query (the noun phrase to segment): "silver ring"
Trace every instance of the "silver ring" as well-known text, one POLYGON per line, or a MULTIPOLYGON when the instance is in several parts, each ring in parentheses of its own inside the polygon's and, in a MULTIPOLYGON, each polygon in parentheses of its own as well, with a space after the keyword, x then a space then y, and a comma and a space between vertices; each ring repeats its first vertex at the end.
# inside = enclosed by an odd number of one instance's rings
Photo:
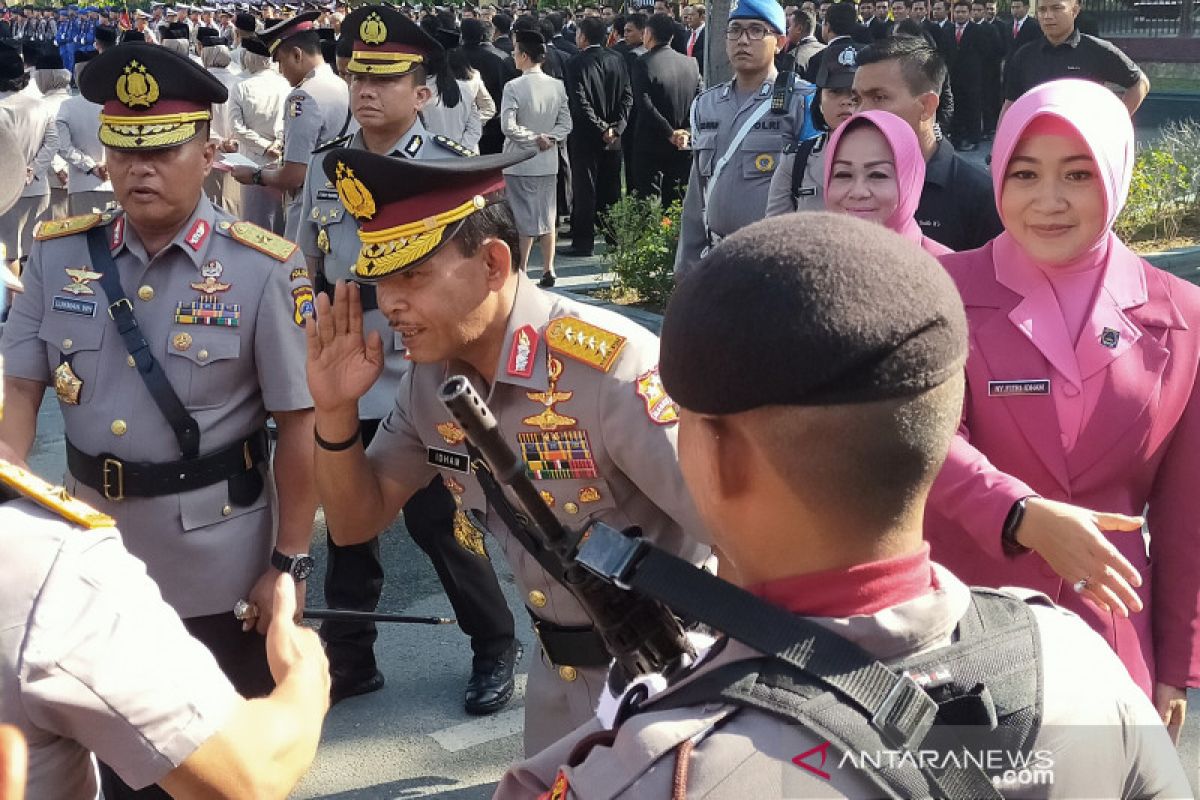
POLYGON ((257 606, 245 600, 238 600, 233 609, 233 613, 236 619, 243 621, 258 618, 259 612, 257 606))
POLYGON ((1073 584, 1073 588, 1076 593, 1082 593, 1087 587, 1089 583, 1089 578, 1084 578, 1073 584))

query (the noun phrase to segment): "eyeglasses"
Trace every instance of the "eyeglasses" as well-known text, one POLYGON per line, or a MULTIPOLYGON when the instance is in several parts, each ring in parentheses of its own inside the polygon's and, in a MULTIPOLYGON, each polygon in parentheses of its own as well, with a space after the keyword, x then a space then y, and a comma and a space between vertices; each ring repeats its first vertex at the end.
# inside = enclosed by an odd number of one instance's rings
POLYGON ((742 26, 734 24, 729 26, 726 31, 726 38, 730 41, 736 41, 745 35, 752 41, 758 41, 762 40, 772 31, 764 25, 756 25, 742 26))

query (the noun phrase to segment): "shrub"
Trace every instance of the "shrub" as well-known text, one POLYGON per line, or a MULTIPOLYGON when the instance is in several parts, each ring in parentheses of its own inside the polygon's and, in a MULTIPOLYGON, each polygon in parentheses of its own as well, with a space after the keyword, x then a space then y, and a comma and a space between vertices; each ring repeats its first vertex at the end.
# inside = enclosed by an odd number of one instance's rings
POLYGON ((1161 131, 1161 140, 1160 147, 1173 156, 1177 162, 1186 169, 1190 209, 1191 213, 1200 214, 1200 121, 1192 119, 1170 121, 1161 131))
POLYGON ((1182 221, 1193 202, 1189 195, 1192 171, 1166 149, 1146 147, 1138 151, 1127 202, 1114 227, 1119 236, 1126 241, 1148 238, 1170 238, 1177 235, 1182 221))
POLYGON ((682 208, 681 203, 676 201, 664 211, 659 198, 646 199, 635 195, 625 195, 604 214, 603 224, 614 242, 605 258, 615 277, 614 288, 619 292, 633 292, 638 300, 663 308, 674 286, 674 259, 679 236, 679 225, 682 208))

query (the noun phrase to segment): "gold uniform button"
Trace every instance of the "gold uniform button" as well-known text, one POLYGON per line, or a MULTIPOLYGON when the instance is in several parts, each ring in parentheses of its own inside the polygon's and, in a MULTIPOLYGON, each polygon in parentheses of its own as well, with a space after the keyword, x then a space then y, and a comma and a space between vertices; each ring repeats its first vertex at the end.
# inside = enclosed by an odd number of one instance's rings
POLYGON ((72 348, 73 344, 73 340, 69 338, 65 338, 62 342, 62 347, 64 350, 68 350, 72 348))
POLYGON ((569 514, 574 514, 578 513, 579 509, 578 505, 573 502, 567 502, 564 506, 564 510, 569 514))
POLYGON ((197 354, 197 360, 204 361, 208 359, 209 355, 208 351, 205 349, 201 349, 197 354))
POLYGON ((111 422, 110 429, 113 434, 117 436, 123 436, 127 431, 127 425, 125 421, 120 419, 118 419, 111 422))
POLYGON ((185 351, 189 349, 192 343, 192 338, 190 334, 184 332, 176 334, 173 338, 173 346, 180 351, 185 351))
POLYGON ((229 230, 231 227, 231 223, 227 221, 223 221, 219 223, 219 228, 222 230, 229 230))
POLYGON ((529 593, 528 597, 530 604, 536 608, 542 608, 546 606, 547 602, 547 598, 545 594, 538 590, 534 590, 529 593))
POLYGON ((230 505, 224 505, 221 510, 222 515, 227 517, 231 515, 232 509, 230 505))
POLYGON ((566 682, 572 682, 576 680, 578 675, 576 668, 569 666, 559 666, 558 671, 559 677, 566 682))
POLYGON ((136 367, 136 361, 132 355, 127 355, 126 360, 129 367, 136 367))
POLYGON ((144 285, 139 288, 137 292, 139 299, 145 302, 151 301, 155 295, 155 290, 150 285, 144 285))

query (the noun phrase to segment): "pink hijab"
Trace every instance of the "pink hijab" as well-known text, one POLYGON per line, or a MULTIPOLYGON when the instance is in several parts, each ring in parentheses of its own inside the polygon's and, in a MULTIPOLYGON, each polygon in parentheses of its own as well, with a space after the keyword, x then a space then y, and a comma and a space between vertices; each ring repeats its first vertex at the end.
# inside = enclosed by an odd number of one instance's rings
POLYGON ((833 132, 826 148, 827 156, 824 160, 824 196, 828 198, 832 169, 842 136, 861 119, 874 126, 883 134, 892 150, 897 179, 899 201, 897 207, 885 222, 885 226, 918 245, 934 256, 939 256, 954 252, 939 243, 924 236, 914 216, 919 205, 925 179, 925 162, 916 134, 904 120, 888 112, 877 110, 871 110, 855 114, 833 132))
MULTIPOLYGON (((1111 231, 1112 225, 1122 209, 1127 198, 1135 160, 1134 130, 1126 108, 1111 91, 1096 83, 1078 79, 1062 79, 1040 85, 1019 98, 1007 111, 996 133, 992 156, 992 176, 996 205, 1000 210, 1005 176, 1009 161, 1022 138, 1033 124, 1042 132, 1075 134, 1087 145, 1097 166, 1105 201, 1106 223, 1093 243, 1070 264, 1062 267, 1072 270, 1109 263, 1112 258, 1138 259, 1111 231)), ((1020 259, 1034 267, 1032 260, 1006 231, 996 239, 995 258, 1020 259)))

